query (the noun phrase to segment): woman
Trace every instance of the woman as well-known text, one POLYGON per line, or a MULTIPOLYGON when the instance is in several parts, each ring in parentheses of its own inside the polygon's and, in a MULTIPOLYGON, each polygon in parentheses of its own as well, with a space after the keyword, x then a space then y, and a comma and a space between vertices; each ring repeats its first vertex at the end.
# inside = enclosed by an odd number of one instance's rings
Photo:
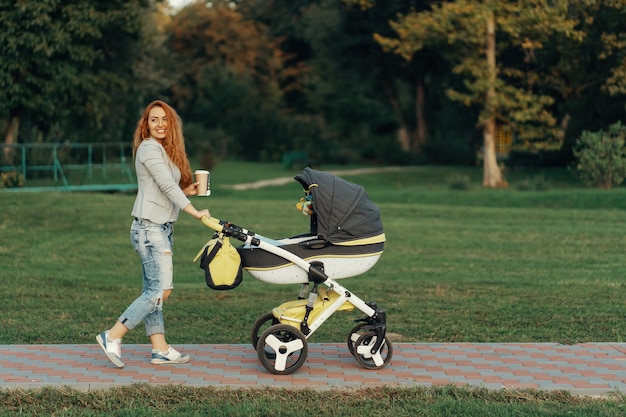
POLYGON ((192 182, 191 169, 186 154, 181 120, 175 111, 164 102, 157 100, 148 105, 138 123, 134 136, 133 153, 138 183, 138 190, 132 213, 134 219, 130 231, 131 240, 142 261, 143 283, 143 292, 125 311, 111 329, 99 334, 96 339, 110 360, 120 368, 124 366, 121 356, 121 338, 143 321, 152 345, 152 364, 176 364, 189 362, 190 357, 177 351, 165 342, 162 306, 172 292, 173 286, 172 240, 173 224, 177 219, 180 209, 198 219, 211 215, 207 209, 197 210, 191 203, 187 196, 196 195, 198 183, 192 182))

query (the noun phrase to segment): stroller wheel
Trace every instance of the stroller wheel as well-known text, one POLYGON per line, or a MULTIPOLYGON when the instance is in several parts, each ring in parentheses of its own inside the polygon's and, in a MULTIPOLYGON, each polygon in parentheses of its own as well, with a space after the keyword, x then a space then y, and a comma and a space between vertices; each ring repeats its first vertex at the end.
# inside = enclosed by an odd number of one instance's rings
POLYGON ((389 363, 392 357, 393 352, 393 348, 390 340, 385 336, 383 342, 377 352, 373 353, 371 350, 377 340, 377 336, 376 332, 369 332, 360 336, 354 344, 355 352, 355 358, 360 365, 367 369, 381 369, 389 363))
POLYGON ((262 364, 269 372, 279 375, 287 375, 292 373, 299 369, 306 359, 308 351, 308 344, 304 335, 299 329, 287 324, 277 324, 266 330, 260 337, 257 346, 257 352, 259 359, 262 364))
POLYGON ((269 312, 264 314, 257 319, 252 328, 251 335, 251 341, 252 345, 256 350, 260 336, 266 329, 272 326, 280 323, 278 319, 274 317, 273 313, 269 312))
POLYGON ((354 357, 355 354, 355 344, 361 335, 370 330, 370 325, 367 323, 360 323, 353 328, 349 333, 347 338, 347 342, 348 348, 350 352, 354 357))

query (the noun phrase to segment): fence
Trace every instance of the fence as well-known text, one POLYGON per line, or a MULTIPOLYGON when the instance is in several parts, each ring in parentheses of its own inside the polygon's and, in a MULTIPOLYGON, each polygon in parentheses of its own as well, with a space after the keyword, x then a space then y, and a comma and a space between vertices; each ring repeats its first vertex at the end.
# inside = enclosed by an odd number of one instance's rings
POLYGON ((0 191, 35 191, 58 190, 64 191, 131 190, 136 189, 135 175, 132 166, 132 143, 110 142, 108 143, 82 143, 22 144, 0 145, 0 191))
POLYGON ((514 136, 510 126, 496 125, 496 136, 495 141, 496 155, 499 157, 504 158, 508 157, 511 151, 514 140, 514 136))

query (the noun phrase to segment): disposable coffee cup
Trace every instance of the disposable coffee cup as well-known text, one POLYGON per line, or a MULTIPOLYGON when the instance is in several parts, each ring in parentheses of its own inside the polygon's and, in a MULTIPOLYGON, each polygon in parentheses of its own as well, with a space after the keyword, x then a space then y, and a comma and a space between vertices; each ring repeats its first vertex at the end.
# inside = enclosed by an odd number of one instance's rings
POLYGON ((196 182, 200 183, 198 185, 198 196, 210 196, 211 193, 210 188, 210 172, 206 170, 195 170, 196 182))

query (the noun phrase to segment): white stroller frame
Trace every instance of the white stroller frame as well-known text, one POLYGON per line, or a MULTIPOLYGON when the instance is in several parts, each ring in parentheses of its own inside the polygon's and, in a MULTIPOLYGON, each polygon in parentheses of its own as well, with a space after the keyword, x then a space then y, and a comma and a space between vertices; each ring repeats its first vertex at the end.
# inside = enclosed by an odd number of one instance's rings
MULTIPOLYGON (((324 271, 324 263, 314 260, 310 262, 300 257, 263 237, 238 226, 212 218, 205 217, 201 220, 206 226, 227 237, 232 237, 241 241, 246 246, 260 249, 285 259, 305 271, 307 276, 304 282, 300 276, 287 282, 283 279, 275 279, 271 277, 260 277, 253 271, 249 271, 254 277, 270 283, 302 283, 298 300, 285 303, 260 317, 252 328, 251 341, 256 350, 261 363, 270 373, 284 375, 294 373, 305 362, 308 351, 308 338, 337 311, 356 308, 365 314, 364 318, 354 320, 360 322, 348 333, 347 342, 350 351, 361 366, 368 369, 380 369, 390 362, 393 351, 392 344, 386 336, 386 311, 372 302, 365 302, 338 282, 336 278, 329 277, 324 271), (295 310, 305 314, 302 318, 290 316, 283 313, 295 310)), ((381 255, 377 253, 376 260, 381 255)))

